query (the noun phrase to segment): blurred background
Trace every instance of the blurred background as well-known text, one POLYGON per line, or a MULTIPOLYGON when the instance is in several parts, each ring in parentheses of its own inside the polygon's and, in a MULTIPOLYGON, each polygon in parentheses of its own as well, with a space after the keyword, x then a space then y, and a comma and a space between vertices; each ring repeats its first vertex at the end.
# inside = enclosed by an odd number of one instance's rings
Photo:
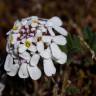
POLYGON ((0 96, 96 96, 96 0, 0 0, 0 96), (54 16, 58 16, 62 19, 64 23, 64 27, 68 32, 69 34, 67 38, 68 42, 66 46, 65 47, 60 46, 61 49, 68 54, 68 60, 66 64, 64 65, 58 66, 58 64, 55 64, 55 65, 57 69, 57 73, 55 76, 51 77, 46 77, 44 74, 40 80, 36 81, 31 80, 30 78, 25 80, 19 79, 18 76, 12 77, 7 76, 6 72, 4 70, 4 64, 6 56, 6 36, 6 32, 8 32, 12 27, 15 21, 15 20, 27 17, 29 16, 38 16, 44 18, 50 18, 54 16))

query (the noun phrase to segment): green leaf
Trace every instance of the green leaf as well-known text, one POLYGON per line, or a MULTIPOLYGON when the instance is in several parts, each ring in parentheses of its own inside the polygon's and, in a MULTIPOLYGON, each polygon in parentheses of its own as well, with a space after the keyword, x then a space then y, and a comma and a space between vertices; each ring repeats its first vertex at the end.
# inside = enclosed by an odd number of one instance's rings
POLYGON ((67 44, 68 51, 71 52, 69 51, 77 52, 81 51, 81 46, 80 41, 78 37, 79 36, 74 35, 72 36, 69 32, 69 34, 67 38, 68 43, 67 44))
POLYGON ((75 87, 71 87, 73 86, 66 88, 65 92, 69 95, 73 95, 78 94, 80 93, 80 89, 79 89, 75 87))
POLYGON ((87 26, 86 26, 83 31, 84 38, 85 40, 96 53, 96 33, 91 30, 91 27, 87 26))

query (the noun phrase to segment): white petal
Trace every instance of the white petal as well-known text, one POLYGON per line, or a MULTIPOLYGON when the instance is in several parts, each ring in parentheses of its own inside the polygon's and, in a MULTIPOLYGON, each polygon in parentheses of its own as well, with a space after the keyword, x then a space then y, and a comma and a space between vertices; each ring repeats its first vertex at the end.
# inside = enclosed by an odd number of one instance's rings
POLYGON ((47 76, 53 76, 51 75, 56 73, 56 69, 51 59, 44 59, 43 63, 44 65, 44 71, 47 76))
POLYGON ((53 41, 57 44, 61 45, 65 45, 67 42, 66 38, 64 36, 60 35, 59 36, 55 36, 53 37, 53 41))
POLYGON ((14 59, 15 64, 18 64, 19 60, 18 59, 14 59))
POLYGON ((47 27, 48 31, 49 32, 51 36, 55 36, 55 34, 51 27, 47 27))
POLYGON ((60 49, 57 45, 58 44, 53 43, 50 45, 52 54, 54 58, 58 59, 62 58, 62 53, 60 49))
MULTIPOLYGON (((36 42, 36 38, 34 37, 32 37, 32 42, 36 43, 34 42, 36 42)), ((33 34, 32 32, 30 35, 33 34)))
POLYGON ((20 36, 20 34, 18 33, 14 34, 12 34, 13 38, 16 38, 20 36))
POLYGON ((40 21, 39 19, 39 23, 42 25, 46 24, 46 21, 40 21))
MULTIPOLYGON (((12 53, 11 52, 11 56, 14 58, 16 58, 16 54, 12 53)), ((12 52, 13 52, 13 51, 12 50, 12 52)))
POLYGON ((10 35, 12 32, 12 30, 9 30, 6 34, 6 35, 10 35))
POLYGON ((42 41, 38 41, 40 42, 37 42, 37 48, 38 52, 40 52, 44 51, 44 45, 42 41))
POLYGON ((4 68, 6 71, 10 71, 13 66, 12 67, 13 63, 13 58, 9 53, 6 58, 6 59, 5 63, 4 68))
POLYGON ((47 32, 47 30, 44 26, 40 26, 39 29, 43 32, 47 32))
POLYGON ((57 26, 53 26, 53 27, 58 33, 63 35, 66 36, 68 35, 68 33, 64 28, 57 26))
POLYGON ((26 63, 22 63, 20 68, 18 74, 20 78, 28 78, 29 76, 27 66, 29 64, 26 63))
POLYGON ((14 45, 14 48, 17 48, 19 46, 20 42, 21 41, 16 41, 14 45))
POLYGON ((26 45, 25 47, 24 44, 20 44, 18 49, 20 53, 24 53, 22 52, 26 51, 27 47, 26 49, 26 45))
POLYGON ((42 35, 42 34, 41 30, 37 30, 36 37, 41 37, 42 35))
POLYGON ((55 62, 58 62, 60 64, 64 64, 67 60, 67 55, 64 53, 62 53, 62 58, 59 59, 55 62))
POLYGON ((19 64, 16 64, 12 65, 12 66, 11 70, 6 73, 10 76, 15 76, 17 73, 19 66, 19 64))
POLYGON ((41 72, 39 68, 37 67, 32 67, 28 66, 28 70, 30 77, 34 80, 38 80, 41 76, 41 72))
POLYGON ((60 20, 60 18, 56 16, 54 17, 52 17, 52 18, 48 20, 48 22, 52 22, 52 25, 60 26, 64 23, 60 20))
POLYGON ((23 24, 21 25, 26 25, 27 24, 27 20, 23 19, 22 19, 21 23, 23 24))
POLYGON ((42 39, 44 43, 51 43, 52 37, 50 36, 42 36, 42 39))
POLYGON ((56 62, 60 64, 63 64, 67 61, 64 59, 60 59, 56 61, 56 62))
POLYGON ((6 44, 6 48, 7 54, 10 50, 9 48, 10 44, 10 39, 9 41, 10 36, 9 38, 8 36, 6 44))
POLYGON ((51 52, 49 48, 46 49, 39 54, 44 58, 48 59, 51 58, 51 52))
POLYGON ((18 55, 18 49, 16 45, 13 51, 13 54, 16 55, 18 55))
POLYGON ((17 38, 21 35, 19 34, 13 34, 12 37, 13 35, 13 39, 11 43, 13 44, 17 43, 17 38))
POLYGON ((38 62, 39 62, 40 56, 38 54, 34 54, 31 59, 30 62, 31 65, 33 66, 37 66, 38 62))
POLYGON ((36 46, 35 45, 31 45, 28 49, 29 50, 32 52, 36 52, 37 50, 36 46))
POLYGON ((24 52, 18 55, 27 61, 28 63, 30 60, 30 54, 29 53, 25 51, 26 52, 24 52))
POLYGON ((14 37, 13 40, 12 39, 11 44, 15 44, 17 41, 16 37, 15 39, 14 37))

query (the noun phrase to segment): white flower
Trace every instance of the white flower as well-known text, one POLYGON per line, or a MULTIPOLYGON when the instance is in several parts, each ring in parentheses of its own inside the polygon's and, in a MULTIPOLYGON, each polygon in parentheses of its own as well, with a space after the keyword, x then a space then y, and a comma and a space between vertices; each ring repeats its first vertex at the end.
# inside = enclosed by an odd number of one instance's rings
POLYGON ((35 45, 32 44, 32 42, 33 38, 27 38, 29 39, 25 39, 21 42, 23 42, 23 44, 20 44, 19 47, 19 52, 22 53, 26 51, 28 48, 29 51, 36 52, 36 50, 37 50, 35 45))
POLYGON ((6 34, 10 37, 8 37, 6 49, 8 53, 5 63, 4 68, 7 72, 7 74, 11 76, 15 76, 18 72, 19 77, 22 78, 26 78, 31 77, 31 79, 36 80, 38 80, 41 76, 41 71, 38 66, 38 64, 42 57, 43 63, 44 71, 47 76, 51 76, 55 74, 56 73, 56 69, 54 63, 54 61, 58 63, 58 64, 62 64, 66 63, 67 59, 67 57, 66 53, 62 52, 59 47, 58 45, 60 45, 64 46, 67 42, 66 38, 63 36, 67 36, 67 32, 64 28, 60 27, 62 26, 62 22, 58 17, 54 17, 48 20, 49 19, 45 19, 39 18, 37 16, 33 16, 31 17, 25 18, 20 21, 16 21, 12 30, 7 33, 9 34, 6 34), (58 34, 60 35, 56 35, 56 32, 60 33, 58 34))

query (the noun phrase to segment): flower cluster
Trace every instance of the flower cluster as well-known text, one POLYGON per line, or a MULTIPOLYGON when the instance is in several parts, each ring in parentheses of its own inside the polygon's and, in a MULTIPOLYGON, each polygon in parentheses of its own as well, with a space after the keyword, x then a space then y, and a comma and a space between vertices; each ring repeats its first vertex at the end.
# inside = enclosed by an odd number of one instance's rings
POLYGON ((46 19, 38 18, 37 16, 33 16, 31 17, 25 18, 20 21, 18 19, 15 23, 13 27, 7 34, 8 36, 6 49, 8 54, 6 58, 6 59, 5 63, 4 68, 7 72, 7 74, 11 76, 15 76, 18 72, 19 77, 22 78, 28 78, 29 76, 34 80, 36 80, 40 78, 41 76, 41 71, 38 66, 39 65, 37 64, 42 62, 39 60, 43 60, 43 63, 44 71, 47 76, 51 76, 55 74, 56 73, 56 69, 53 63, 54 61, 60 64, 64 64, 65 63, 67 59, 67 55, 63 52, 60 49, 58 45, 65 45, 66 43, 66 38, 63 36, 67 36, 68 33, 67 32, 64 28, 60 27, 62 26, 62 21, 57 17, 53 17, 50 19, 46 19))

